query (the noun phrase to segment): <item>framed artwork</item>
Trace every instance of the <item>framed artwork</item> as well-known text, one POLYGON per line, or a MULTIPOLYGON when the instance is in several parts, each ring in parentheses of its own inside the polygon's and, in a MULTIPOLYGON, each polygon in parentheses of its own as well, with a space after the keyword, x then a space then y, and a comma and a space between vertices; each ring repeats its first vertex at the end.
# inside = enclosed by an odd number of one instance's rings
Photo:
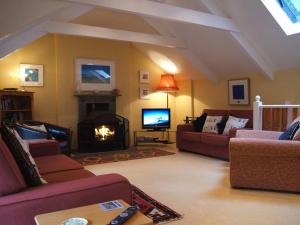
POLYGON ((146 71, 140 71, 139 76, 140 74, 140 83, 150 83, 150 73, 146 71))
POLYGON ((140 86, 140 99, 145 99, 149 100, 150 98, 150 88, 147 86, 140 86))
POLYGON ((21 86, 43 86, 43 65, 24 64, 20 64, 20 74, 21 86))
POLYGON ((115 63, 112 61, 93 59, 89 59, 79 58, 75 60, 76 82, 76 91, 110 91, 115 89, 115 63))
POLYGON ((249 105, 249 96, 250 94, 249 79, 237 79, 235 80, 229 80, 228 83, 229 105, 249 105))

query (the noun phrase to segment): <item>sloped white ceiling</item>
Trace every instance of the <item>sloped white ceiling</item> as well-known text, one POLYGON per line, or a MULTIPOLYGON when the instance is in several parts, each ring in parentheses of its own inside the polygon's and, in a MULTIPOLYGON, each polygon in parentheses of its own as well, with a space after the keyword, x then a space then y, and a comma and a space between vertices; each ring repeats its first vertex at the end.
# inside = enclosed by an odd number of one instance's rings
MULTIPOLYGON (((227 31, 179 22, 173 22, 165 20, 143 16, 139 16, 138 13, 132 14, 119 11, 100 8, 95 8, 90 11, 75 18, 70 22, 84 25, 104 27, 137 32, 149 34, 170 36, 181 40, 186 45, 185 49, 176 48, 172 49, 142 44, 135 44, 139 49, 147 55, 153 50, 165 55, 177 65, 181 74, 194 79, 206 77, 211 78, 227 75, 234 75, 238 76, 245 73, 259 73, 263 74, 263 67, 252 57, 245 50, 233 36, 227 31)), ((238 26, 241 31, 242 36, 258 54, 268 68, 275 70, 295 68, 300 68, 299 60, 300 58, 300 34, 290 36, 286 36, 260 1, 261 0, 190 0, 186 1, 178 0, 156 0, 156 2, 173 5, 206 13, 211 13, 211 9, 207 8, 204 2, 212 3, 223 12, 222 14, 233 20, 238 26)), ((24 1, 12 0, 1 0, 0 5, 0 45, 1 43, 1 37, 24 28, 29 24, 33 23, 37 20, 65 7, 76 4, 68 1, 42 0, 28 0, 24 1)))
POLYGON ((270 61, 274 65, 274 69, 278 70, 300 68, 299 58, 300 60, 300 33, 289 36, 286 36, 284 32, 261 2, 260 0, 241 0, 237 1, 233 0, 217 0, 222 7, 238 24, 244 35, 252 41, 270 61))
POLYGON ((0 0, 0 38, 16 31, 25 27, 39 19, 42 17, 67 6, 70 4, 62 1, 42 0, 44 1, 38 0, 0 0))

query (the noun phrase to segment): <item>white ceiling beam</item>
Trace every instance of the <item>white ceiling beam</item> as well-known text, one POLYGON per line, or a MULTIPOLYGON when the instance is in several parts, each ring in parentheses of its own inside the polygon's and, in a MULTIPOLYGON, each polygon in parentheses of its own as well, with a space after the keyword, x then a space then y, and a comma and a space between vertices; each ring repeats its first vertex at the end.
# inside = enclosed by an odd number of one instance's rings
POLYGON ((86 4, 94 6, 103 7, 111 9, 123 11, 136 14, 158 18, 173 21, 186 23, 200 25, 214 28, 218 29, 227 30, 235 32, 239 32, 239 30, 233 21, 230 19, 206 13, 203 13, 195 10, 183 8, 176 6, 145 0, 82 0, 63 0, 75 3, 86 4))
POLYGON ((135 32, 116 29, 107 28, 99 27, 84 25, 68 23, 58 22, 52 21, 48 21, 36 28, 38 31, 45 32, 61 34, 81 36, 97 38, 108 39, 113 40, 133 42, 150 44, 167 47, 176 47, 185 48, 185 46, 182 42, 175 38, 149 34, 135 32))
MULTIPOLYGON (((217 82, 217 78, 216 76, 204 62, 196 55, 195 55, 193 51, 187 48, 185 49, 179 48, 174 49, 189 62, 198 72, 209 80, 213 82, 217 82)), ((156 22, 148 18, 143 17, 143 19, 157 31, 161 34, 170 36, 171 35, 176 37, 175 33, 171 31, 170 27, 166 27, 161 23, 156 22)), ((200 78, 198 77, 191 77, 191 78, 196 80, 200 78)))
POLYGON ((94 7, 83 5, 72 5, 67 7, 66 7, 43 17, 31 24, 25 27, 24 28, 6 36, 0 40, 0 59, 8 55, 16 50, 20 48, 47 34, 47 32, 38 30, 36 28, 46 21, 50 19, 58 19, 64 21, 68 21, 89 11, 94 7))
MULTIPOLYGON (((274 73, 272 67, 266 60, 266 57, 263 57, 261 53, 259 53, 253 45, 246 38, 245 39, 241 33, 232 32, 230 31, 229 33, 234 40, 239 43, 239 44, 245 51, 248 55, 257 65, 264 73, 267 78, 271 80, 274 80, 274 73)), ((197 0, 199 1, 204 4, 204 5, 211 13, 224 17, 226 17, 225 13, 212 1, 210 0, 197 0)))

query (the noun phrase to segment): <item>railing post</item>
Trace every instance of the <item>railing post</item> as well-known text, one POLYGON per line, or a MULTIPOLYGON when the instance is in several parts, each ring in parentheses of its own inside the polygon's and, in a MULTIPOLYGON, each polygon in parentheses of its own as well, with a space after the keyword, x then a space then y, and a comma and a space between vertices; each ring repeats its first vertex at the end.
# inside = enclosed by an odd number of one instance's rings
POLYGON ((256 130, 262 130, 262 112, 261 108, 262 104, 261 97, 257 95, 255 98, 255 101, 253 103, 253 129, 256 130))

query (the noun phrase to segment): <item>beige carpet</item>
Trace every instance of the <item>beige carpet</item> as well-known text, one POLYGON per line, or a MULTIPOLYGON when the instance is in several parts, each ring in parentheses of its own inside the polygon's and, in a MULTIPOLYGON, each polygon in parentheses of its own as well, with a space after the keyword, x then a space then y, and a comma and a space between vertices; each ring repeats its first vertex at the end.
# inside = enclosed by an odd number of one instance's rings
POLYGON ((228 171, 229 167, 227 162, 222 161, 190 153, 179 152, 178 154, 162 157, 135 160, 88 166, 86 168, 96 174, 103 174, 112 172, 122 174, 128 178, 130 182, 139 187, 148 194, 158 200, 180 213, 185 214, 182 220, 171 222, 172 225, 300 225, 300 194, 293 194, 263 191, 243 190, 230 189, 228 171))

